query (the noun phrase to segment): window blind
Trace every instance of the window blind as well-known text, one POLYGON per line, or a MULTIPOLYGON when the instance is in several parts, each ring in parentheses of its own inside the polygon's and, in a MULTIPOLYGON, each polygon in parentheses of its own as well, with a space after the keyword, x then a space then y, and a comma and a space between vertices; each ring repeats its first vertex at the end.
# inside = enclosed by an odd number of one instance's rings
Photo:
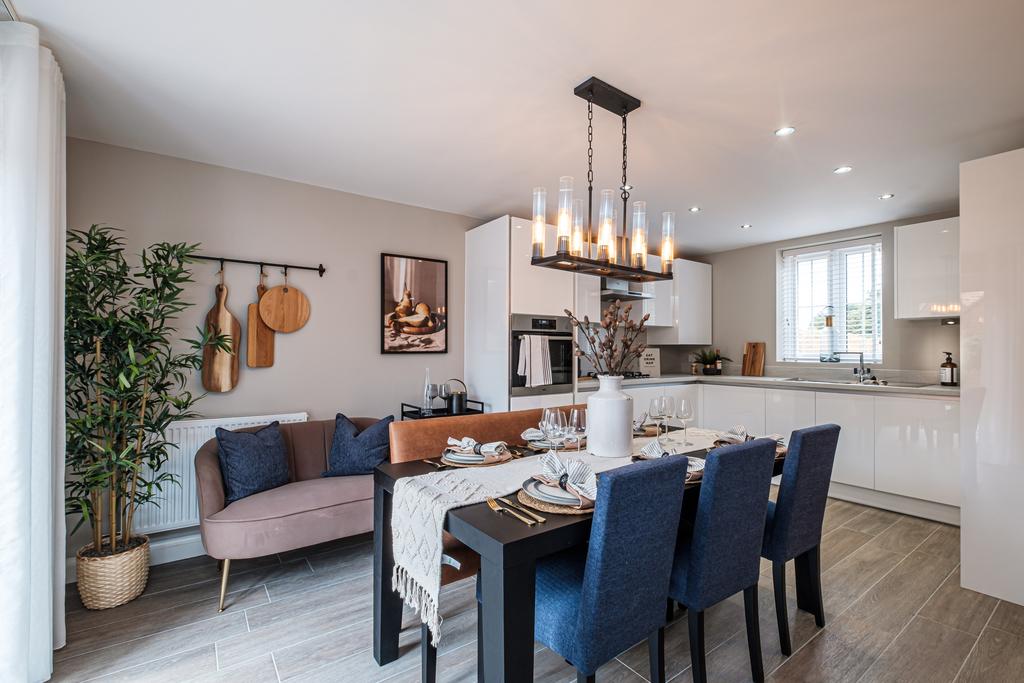
POLYGON ((777 305, 778 361, 819 361, 821 355, 842 352, 863 352, 865 362, 882 363, 882 271, 881 236, 870 237, 779 251, 777 305), (826 326, 826 317, 831 313, 833 317, 833 327, 826 326))

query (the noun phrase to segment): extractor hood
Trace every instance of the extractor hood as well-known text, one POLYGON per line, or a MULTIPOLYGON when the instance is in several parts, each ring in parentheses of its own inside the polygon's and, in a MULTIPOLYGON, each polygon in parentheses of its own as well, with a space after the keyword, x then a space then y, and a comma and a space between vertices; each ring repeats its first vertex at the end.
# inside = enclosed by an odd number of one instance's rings
POLYGON ((644 291, 644 287, 643 283, 637 282, 631 282, 623 280, 611 278, 601 278, 601 301, 608 301, 614 300, 631 301, 650 299, 655 296, 651 293, 644 291))

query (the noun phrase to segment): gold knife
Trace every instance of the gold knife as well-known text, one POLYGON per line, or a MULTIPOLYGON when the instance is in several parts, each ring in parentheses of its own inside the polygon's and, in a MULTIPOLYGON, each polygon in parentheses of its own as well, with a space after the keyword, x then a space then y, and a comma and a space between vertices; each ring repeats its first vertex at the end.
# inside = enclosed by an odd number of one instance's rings
POLYGON ((542 517, 531 510, 513 501, 506 497, 501 497, 497 499, 502 503, 515 509, 527 515, 540 523, 546 523, 546 518, 542 517))
POLYGON ((531 527, 535 525, 536 522, 522 515, 511 509, 506 508, 497 503, 494 498, 486 497, 486 503, 491 509, 496 512, 509 514, 531 527))

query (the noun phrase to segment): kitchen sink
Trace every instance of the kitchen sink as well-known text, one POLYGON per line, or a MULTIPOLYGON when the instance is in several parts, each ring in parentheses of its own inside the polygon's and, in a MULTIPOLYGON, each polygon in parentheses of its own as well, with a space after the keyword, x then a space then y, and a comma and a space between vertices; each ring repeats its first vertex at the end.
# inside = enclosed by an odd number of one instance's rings
POLYGON ((863 386, 869 387, 880 386, 885 386, 897 388, 920 388, 929 385, 925 383, 897 382, 888 381, 884 384, 866 383, 861 383, 855 380, 833 380, 813 379, 796 377, 782 379, 782 381, 816 384, 844 385, 863 386))

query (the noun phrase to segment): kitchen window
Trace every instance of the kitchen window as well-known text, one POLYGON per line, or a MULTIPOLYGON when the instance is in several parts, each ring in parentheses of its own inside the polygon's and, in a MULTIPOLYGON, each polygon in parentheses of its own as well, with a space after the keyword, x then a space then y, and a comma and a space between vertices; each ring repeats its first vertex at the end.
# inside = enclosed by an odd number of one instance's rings
MULTIPOLYGON (((863 352, 865 362, 882 363, 882 276, 881 235, 779 251, 777 285, 777 361, 819 361, 823 355, 842 352, 863 352)), ((843 361, 856 360, 848 355, 843 361)))

